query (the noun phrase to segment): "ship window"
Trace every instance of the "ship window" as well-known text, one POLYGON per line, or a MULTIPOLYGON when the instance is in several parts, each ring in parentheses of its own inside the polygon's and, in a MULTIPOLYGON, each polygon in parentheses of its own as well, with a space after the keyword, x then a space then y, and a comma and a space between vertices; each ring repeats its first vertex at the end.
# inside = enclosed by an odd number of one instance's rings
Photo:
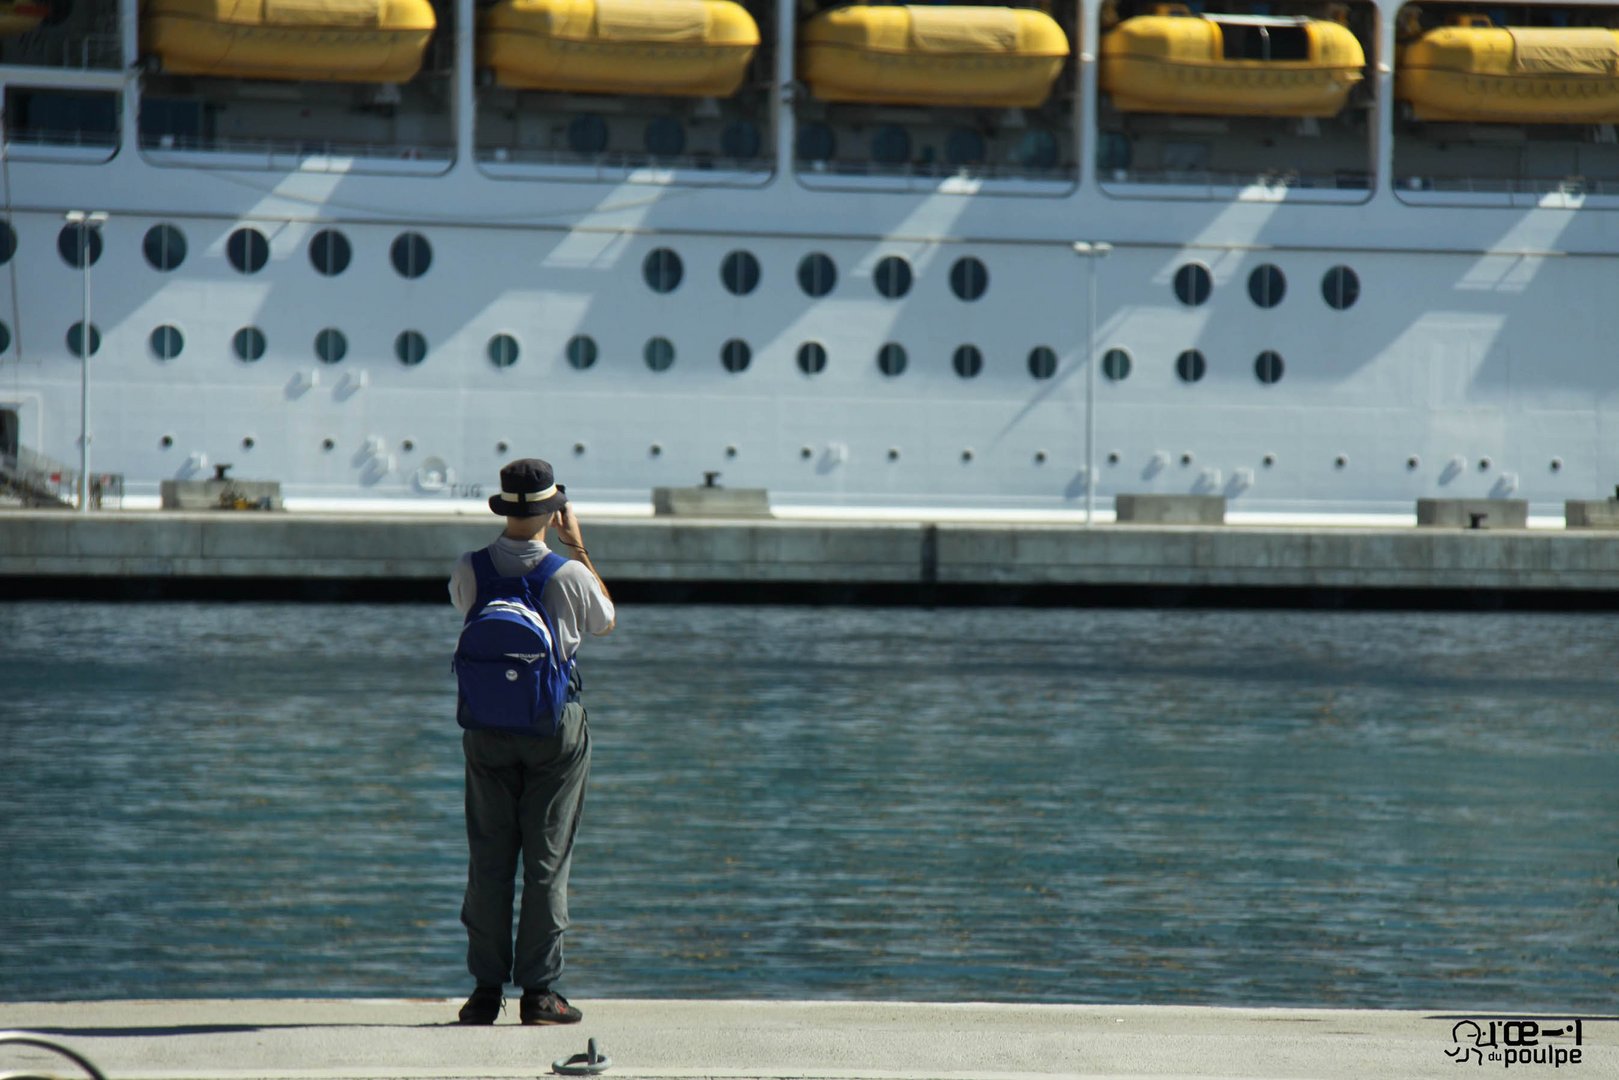
POLYGON ((187 253, 187 246, 183 235, 176 227, 166 224, 157 224, 147 231, 143 244, 144 254, 150 265, 161 271, 172 271, 182 263, 187 253))
POLYGON ((731 339, 724 344, 721 351, 722 364, 728 372, 739 373, 747 369, 751 360, 751 350, 747 343, 739 339, 731 339))
POLYGON ((762 149, 762 139, 758 126, 748 120, 739 120, 728 125, 721 134, 721 146, 724 156, 741 160, 756 158, 762 149))
POLYGON ((758 286, 760 278, 760 268, 757 259, 748 251, 733 251, 726 256, 722 263, 721 272, 722 281, 727 290, 736 295, 748 295, 758 286))
POLYGON ((910 158, 911 148, 910 134, 903 128, 897 125, 886 125, 877 129, 871 140, 871 155, 874 160, 884 165, 897 165, 905 163, 910 158))
POLYGON ((959 259, 953 264, 950 274, 950 283, 952 290, 957 297, 965 301, 975 301, 983 295, 987 288, 987 269, 979 259, 970 256, 959 259))
POLYGON ((184 346, 184 339, 180 330, 172 325, 162 325, 153 330, 149 339, 150 348, 155 356, 162 360, 170 360, 180 355, 184 346))
POLYGON ((685 130, 678 120, 668 116, 662 116, 652 119, 646 126, 643 137, 646 150, 655 158, 669 158, 679 156, 685 150, 686 136, 685 130))
POLYGON ((60 231, 58 239, 58 250, 64 261, 73 268, 83 268, 87 257, 89 265, 94 265, 101 256, 103 245, 99 227, 82 223, 69 223, 60 231))
MULTIPOLYGON (((66 343, 71 356, 80 357, 84 355, 82 351, 83 342, 84 324, 82 320, 71 325, 66 333, 66 343)), ((101 340, 101 335, 99 329, 92 323, 89 330, 88 341, 88 355, 96 355, 99 351, 101 340)))
POLYGON ((797 155, 799 159, 815 162, 830 160, 836 153, 836 135, 828 124, 818 122, 810 122, 799 127, 796 142, 797 155))
POLYGON ((668 339, 661 337, 656 337, 649 340, 644 347, 644 360, 648 368, 656 372, 661 372, 670 368, 675 360, 675 349, 673 345, 668 339))
POLYGON ((237 331, 233 339, 233 348, 239 358, 249 362, 257 361, 264 356, 267 346, 266 336, 259 328, 248 326, 237 331))
POLYGON ((1213 286, 1209 268, 1200 263, 1189 263, 1177 270, 1174 279, 1174 290, 1178 299, 1187 306, 1198 306, 1207 301, 1213 286))
POLYGON ((243 274, 254 274, 263 268, 268 258, 268 242, 264 235, 255 229, 246 227, 235 230, 229 237, 227 243, 227 256, 232 266, 243 274))
POLYGON ((683 267, 680 257, 669 248, 657 248, 649 253, 643 263, 643 275, 648 286, 655 292, 662 294, 671 292, 680 285, 683 274, 683 267))
POLYGON ((890 342, 883 345, 880 349, 877 356, 877 363, 880 371, 886 376, 893 377, 902 374, 906 367, 908 358, 905 349, 899 344, 890 342))
POLYGON ((1179 354, 1176 361, 1176 373, 1183 382, 1192 383, 1200 381, 1206 373, 1206 359, 1199 350, 1186 350, 1179 354))
POLYGON ((503 333, 492 336, 487 347, 487 354, 491 362, 498 368, 507 368, 515 364, 519 356, 520 350, 518 342, 512 335, 503 333))
POLYGON ((952 365, 956 374, 963 379, 976 377, 982 371, 983 363, 983 357, 981 351, 975 346, 968 344, 957 347, 952 358, 952 365))
POLYGON ((1277 382, 1282 378, 1284 371, 1284 365, 1282 357, 1276 352, 1272 350, 1267 350, 1260 353, 1256 359, 1254 367, 1256 377, 1263 384, 1269 385, 1277 382))
POLYGON ((598 348, 593 339, 588 336, 579 335, 570 339, 565 348, 565 353, 569 363, 575 369, 584 370, 593 366, 598 357, 598 348))
POLYGON ((827 255, 818 252, 805 256, 799 265, 797 275, 801 287, 807 295, 818 298, 828 295, 836 285, 836 267, 827 255))
POLYGON ((1256 268, 1250 275, 1248 282, 1248 291, 1254 303, 1261 308, 1271 308, 1279 304, 1285 296, 1286 283, 1282 272, 1274 265, 1266 264, 1256 268))
POLYGON ((947 136, 945 148, 945 159, 947 164, 954 166, 981 164, 986 157, 986 145, 983 136, 978 132, 971 129, 956 128, 947 136))
POLYGON ((424 335, 414 330, 405 330, 395 338, 395 352, 399 361, 406 366, 416 366, 424 361, 428 346, 424 335))
POLYGON ((1027 364, 1030 375, 1036 379, 1043 380, 1051 378, 1056 372, 1058 364, 1058 360, 1054 350, 1045 346, 1040 346, 1033 349, 1028 355, 1027 364))
POLYGON ((8 263, 15 253, 17 240, 15 232, 8 222, 0 221, 0 265, 8 263))
POLYGON ((1115 348, 1107 351, 1102 358, 1102 373, 1111 381, 1122 381, 1128 377, 1132 368, 1132 360, 1130 355, 1125 349, 1115 348))
POLYGON ((588 155, 599 154, 606 149, 609 138, 609 130, 605 121, 599 116, 592 114, 581 114, 573 119, 568 126, 567 137, 570 149, 577 154, 588 155))
POLYGON ((4 353, 9 347, 11 343, 12 337, 9 327, 4 322, 0 322, 0 353, 4 353))
POLYGON ((806 342, 799 349, 797 355, 797 363, 800 370, 807 375, 819 374, 825 368, 827 361, 827 353, 824 346, 816 342, 806 342))
POLYGON ((352 251, 350 243, 344 234, 336 230, 326 229, 316 233, 309 244, 309 253, 311 261, 317 271, 325 276, 335 276, 342 273, 348 266, 351 260, 352 251))
POLYGON ((1359 296, 1359 283, 1357 274, 1349 267, 1340 265, 1332 268, 1325 275, 1322 282, 1322 293, 1328 305, 1337 310, 1344 310, 1354 305, 1359 296))
POLYGON ((432 252, 430 244, 420 233, 406 232, 397 237, 391 247, 391 258, 392 264, 398 273, 405 278, 414 279, 422 276, 429 270, 432 260, 432 252))
POLYGON ((337 329, 327 328, 317 333, 314 344, 316 354, 322 363, 333 364, 341 362, 347 354, 347 344, 345 335, 337 329))
POLYGON ((1302 26, 1240 25, 1216 19, 1223 42, 1223 57, 1228 60, 1273 61, 1306 61, 1310 59, 1308 30, 1302 26))
POLYGON ((879 261, 874 271, 874 282, 880 294, 886 298, 897 299, 907 294, 912 284, 912 272, 906 260, 898 256, 888 256, 879 261))

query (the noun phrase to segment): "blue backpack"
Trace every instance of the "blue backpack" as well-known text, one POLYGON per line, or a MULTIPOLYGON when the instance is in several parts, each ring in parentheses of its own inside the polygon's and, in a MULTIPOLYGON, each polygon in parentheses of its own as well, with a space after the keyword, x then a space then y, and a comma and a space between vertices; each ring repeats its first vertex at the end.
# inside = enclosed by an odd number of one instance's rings
POLYGON ((574 660, 562 658, 554 624, 540 600, 545 586, 567 561, 551 552, 526 576, 504 577, 497 573, 487 548, 473 553, 471 561, 477 580, 477 596, 466 616, 452 665, 458 681, 459 697, 457 720, 462 727, 548 736, 558 732, 573 673, 574 660))

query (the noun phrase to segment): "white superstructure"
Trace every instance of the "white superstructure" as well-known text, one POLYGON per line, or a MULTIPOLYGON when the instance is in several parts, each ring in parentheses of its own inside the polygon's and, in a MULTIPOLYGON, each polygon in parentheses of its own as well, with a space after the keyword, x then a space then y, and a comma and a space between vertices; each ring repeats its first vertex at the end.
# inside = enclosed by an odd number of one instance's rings
POLYGON ((421 73, 402 86, 176 75, 143 51, 137 0, 81 0, 0 44, 7 128, 0 178, 0 440, 73 466, 80 454, 79 326, 89 293, 91 474, 121 474, 128 500, 154 500, 163 478, 205 477, 227 462, 236 476, 279 480, 290 501, 398 500, 401 507, 476 498, 508 458, 541 455, 585 498, 633 503, 716 470, 726 485, 767 487, 775 503, 818 507, 1055 510, 1083 508, 1090 462, 1101 507, 1119 492, 1223 492, 1238 513, 1409 513, 1418 496, 1516 496, 1541 514, 1612 492, 1619 468, 1619 145, 1608 124, 1422 121, 1396 98, 1396 57, 1405 17, 1504 10, 1509 24, 1619 26, 1619 6, 1379 4, 1223 4, 1239 28, 1285 32, 1303 15, 1349 26, 1365 50, 1364 78, 1330 119, 1117 113, 1098 86, 1099 35, 1130 11, 1089 2, 1047 7, 1073 44, 1048 101, 1037 107, 826 103, 798 75, 801 4, 748 4, 763 38, 735 96, 667 98, 512 89, 480 74, 472 0, 440 3, 421 73), (81 267, 71 211, 106 213, 81 267))

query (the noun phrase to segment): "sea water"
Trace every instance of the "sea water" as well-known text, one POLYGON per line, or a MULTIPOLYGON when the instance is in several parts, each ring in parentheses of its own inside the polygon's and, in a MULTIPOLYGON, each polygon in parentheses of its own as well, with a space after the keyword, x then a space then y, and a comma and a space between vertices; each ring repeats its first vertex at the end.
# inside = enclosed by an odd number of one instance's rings
MULTIPOLYGON (((1498 1010, 1610 1010, 1619 961, 1619 619, 1609 615, 661 606, 624 606, 615 634, 586 644, 583 667, 595 763, 575 860, 565 991, 573 995, 1180 1003, 1498 1010)), ((462 763, 448 663, 458 619, 444 606, 0 603, 0 997, 11 999, 308 995, 449 996, 464 992, 462 763)))

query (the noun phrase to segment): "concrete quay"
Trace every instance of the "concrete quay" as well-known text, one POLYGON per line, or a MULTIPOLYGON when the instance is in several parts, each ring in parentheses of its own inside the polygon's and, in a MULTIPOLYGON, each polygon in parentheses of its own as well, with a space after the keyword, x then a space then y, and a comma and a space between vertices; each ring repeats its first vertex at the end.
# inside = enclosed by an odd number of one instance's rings
MULTIPOLYGON (((0 1004, 0 1028, 41 1034, 88 1058, 110 1080, 494 1080, 552 1075, 551 1063, 582 1052, 590 1038, 611 1061, 606 1077, 750 1080, 1030 1080, 1034 1078, 1394 1078, 1470 1075, 1503 1069, 1503 1059, 1472 1061, 1468 1051, 1477 1040, 1462 1013, 1148 1006, 633 1000, 578 1001, 586 1017, 577 1027, 526 1028, 514 1023, 515 1000, 494 1028, 465 1028, 452 1024, 458 1000, 218 1000, 0 1004)), ((1511 1075, 1619 1076, 1619 1021, 1583 1018, 1577 1046, 1569 1017, 1544 1017, 1538 1027, 1563 1035, 1530 1034, 1540 1053, 1562 1050, 1562 1065, 1525 1062, 1511 1075)), ((84 1075, 46 1051, 0 1045, 0 1071, 30 1067, 36 1075, 84 1075)), ((1488 1016, 1473 1018, 1481 1033, 1510 1018, 1488 1016)), ((1504 1029, 1497 1027, 1497 1052, 1505 1052, 1504 1029)))
MULTIPOLYGON (((1619 607, 1619 533, 1591 530, 1205 526, 846 521, 585 517, 583 529, 593 558, 611 585, 633 598, 871 598, 990 602, 1081 602, 1112 591, 1178 592, 1487 595, 1511 605, 1515 596, 1577 606, 1619 607)), ((45 510, 0 513, 0 595, 55 595, 132 587, 135 595, 207 595, 231 594, 253 583, 304 583, 334 590, 343 584, 437 599, 455 554, 490 541, 499 528, 492 516, 396 516, 242 512, 108 512, 83 515, 45 510)))

